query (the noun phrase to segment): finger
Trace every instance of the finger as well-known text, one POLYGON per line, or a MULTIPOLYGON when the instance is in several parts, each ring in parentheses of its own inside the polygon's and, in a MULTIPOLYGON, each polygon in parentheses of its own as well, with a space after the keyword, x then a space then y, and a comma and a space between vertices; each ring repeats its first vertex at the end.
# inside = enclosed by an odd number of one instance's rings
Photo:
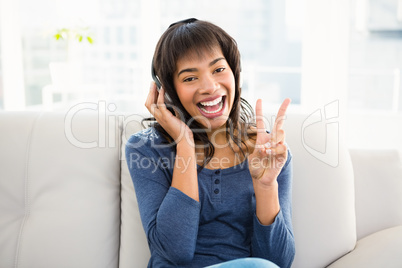
POLYGON ((278 129, 273 137, 272 136, 271 143, 272 147, 276 147, 278 145, 276 144, 284 143, 285 139, 285 131, 283 129, 279 129, 279 131, 278 129))
POLYGON ((158 109, 165 110, 166 110, 166 105, 164 101, 164 90, 162 87, 159 92, 159 95, 157 99, 157 105, 158 109))
POLYGON ((271 154, 276 155, 281 155, 286 153, 287 152, 287 148, 286 144, 279 144, 274 148, 269 149, 271 150, 271 154))
POLYGON ((155 104, 157 99, 158 93, 156 89, 156 86, 154 82, 153 81, 150 85, 150 89, 146 100, 145 105, 150 112, 151 106, 153 104, 155 104))
POLYGON ((274 125, 273 132, 275 132, 283 127, 284 121, 286 118, 286 112, 289 105, 291 101, 289 98, 286 98, 283 102, 278 111, 276 119, 274 125))
POLYGON ((259 98, 256 103, 256 107, 255 109, 256 113, 256 117, 257 135, 262 132, 266 133, 265 126, 263 119, 262 102, 261 98, 260 100, 259 98))

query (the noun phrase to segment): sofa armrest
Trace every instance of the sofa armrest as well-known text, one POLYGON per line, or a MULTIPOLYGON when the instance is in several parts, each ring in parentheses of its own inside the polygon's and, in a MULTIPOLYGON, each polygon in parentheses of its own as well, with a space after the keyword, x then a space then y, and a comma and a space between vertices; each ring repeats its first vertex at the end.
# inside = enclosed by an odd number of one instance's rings
POLYGON ((402 225, 399 226, 383 230, 370 235, 358 241, 354 250, 327 267, 328 268, 373 268, 382 267, 393 268, 402 267, 402 258, 400 254, 400 251, 402 247, 402 225))

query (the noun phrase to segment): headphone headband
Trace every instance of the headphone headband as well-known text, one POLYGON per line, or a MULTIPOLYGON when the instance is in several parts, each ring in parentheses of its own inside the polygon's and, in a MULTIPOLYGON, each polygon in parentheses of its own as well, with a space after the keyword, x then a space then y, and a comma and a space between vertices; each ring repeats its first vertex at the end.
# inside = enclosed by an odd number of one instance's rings
POLYGON ((190 18, 188 19, 182 20, 171 24, 169 27, 170 28, 175 25, 183 23, 184 25, 184 23, 188 24, 192 23, 196 21, 198 21, 198 19, 194 18, 190 18))

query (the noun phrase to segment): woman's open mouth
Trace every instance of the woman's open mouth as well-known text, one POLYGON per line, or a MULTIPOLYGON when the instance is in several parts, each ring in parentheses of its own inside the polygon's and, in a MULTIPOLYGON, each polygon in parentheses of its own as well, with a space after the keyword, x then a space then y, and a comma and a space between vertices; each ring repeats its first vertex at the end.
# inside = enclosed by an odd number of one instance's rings
POLYGON ((225 106, 225 102, 226 96, 221 96, 211 101, 199 102, 197 106, 201 112, 205 117, 211 118, 219 116, 222 114, 225 106))

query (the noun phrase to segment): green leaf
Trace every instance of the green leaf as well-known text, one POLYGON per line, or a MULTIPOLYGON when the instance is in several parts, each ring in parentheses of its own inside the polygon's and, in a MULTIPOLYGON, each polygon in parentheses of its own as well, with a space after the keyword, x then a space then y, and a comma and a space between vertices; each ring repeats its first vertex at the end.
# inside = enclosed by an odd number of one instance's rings
POLYGON ((93 39, 91 37, 87 36, 87 39, 90 44, 93 44, 93 39))
POLYGON ((82 35, 78 35, 78 41, 81 42, 82 42, 83 38, 83 36, 82 35))

